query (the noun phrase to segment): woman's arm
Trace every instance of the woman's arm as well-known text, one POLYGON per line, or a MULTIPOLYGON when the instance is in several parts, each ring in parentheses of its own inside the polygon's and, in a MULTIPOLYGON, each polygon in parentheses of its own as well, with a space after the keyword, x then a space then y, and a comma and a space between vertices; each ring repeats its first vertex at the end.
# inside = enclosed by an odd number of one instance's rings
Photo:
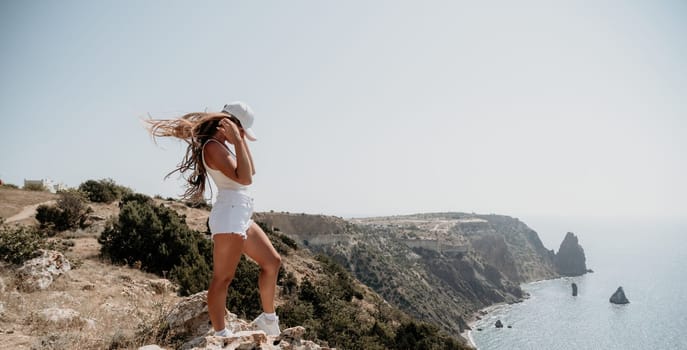
POLYGON ((241 140, 240 134, 236 125, 227 119, 223 119, 218 129, 223 133, 228 142, 234 144, 236 155, 236 161, 230 156, 228 150, 217 142, 211 142, 206 145, 206 163, 213 169, 220 170, 223 174, 242 185, 250 185, 252 182, 252 173, 251 160, 246 146, 241 140))
POLYGON ((236 156, 237 160, 236 173, 238 178, 237 182, 243 185, 250 185, 252 182, 252 176, 254 172, 252 168, 252 162, 248 148, 245 144, 245 141, 239 141, 234 144, 235 148, 236 156))
POLYGON ((249 148, 245 138, 242 138, 242 143, 243 143, 248 155, 249 161, 250 161, 251 171, 252 175, 255 175, 256 172, 253 160, 252 155, 249 148))

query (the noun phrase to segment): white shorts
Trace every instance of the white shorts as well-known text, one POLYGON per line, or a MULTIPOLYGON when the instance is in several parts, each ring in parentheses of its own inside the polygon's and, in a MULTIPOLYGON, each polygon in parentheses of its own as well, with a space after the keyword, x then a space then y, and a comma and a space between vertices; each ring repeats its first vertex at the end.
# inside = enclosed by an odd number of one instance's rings
POLYGON ((209 226, 212 236, 216 234, 240 234, 245 240, 247 237, 247 231, 252 223, 251 217, 253 213, 253 198, 245 192, 230 190, 223 190, 221 189, 211 211, 209 219, 209 226))

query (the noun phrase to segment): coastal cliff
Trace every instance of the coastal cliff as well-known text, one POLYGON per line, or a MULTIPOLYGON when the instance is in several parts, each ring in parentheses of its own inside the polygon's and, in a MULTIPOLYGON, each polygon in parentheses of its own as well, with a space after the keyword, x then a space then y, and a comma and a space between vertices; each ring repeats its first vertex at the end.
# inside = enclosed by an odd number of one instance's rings
POLYGON ((468 327, 464 320, 475 311, 496 303, 514 303, 526 297, 518 284, 538 280, 559 277, 554 262, 554 254, 545 248, 536 233, 519 220, 508 216, 459 213, 439 213, 346 220, 329 216, 280 213, 258 213, 255 219, 283 233, 312 250, 328 255, 348 269, 354 276, 393 304, 412 315, 439 325, 448 332, 461 332, 468 327))

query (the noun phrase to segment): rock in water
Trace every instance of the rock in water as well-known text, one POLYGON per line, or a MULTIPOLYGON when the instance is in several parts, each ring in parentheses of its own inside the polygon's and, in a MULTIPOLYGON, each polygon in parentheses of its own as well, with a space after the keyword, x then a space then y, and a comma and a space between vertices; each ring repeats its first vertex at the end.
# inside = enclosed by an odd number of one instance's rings
POLYGON ((497 320, 495 324, 495 327, 498 328, 503 328, 503 324, 502 324, 501 320, 497 320))
POLYGON ((572 283, 572 294, 573 296, 577 296, 578 292, 578 289, 576 283, 572 283))
POLYGON ((587 272, 586 264, 586 260, 583 248, 579 245, 577 237, 572 232, 568 232, 565 237, 558 251, 555 256, 554 260, 556 268, 559 274, 566 276, 580 276, 587 272))
POLYGON ((610 302, 616 304, 628 304, 629 302, 625 295, 623 288, 620 286, 610 298, 610 302))

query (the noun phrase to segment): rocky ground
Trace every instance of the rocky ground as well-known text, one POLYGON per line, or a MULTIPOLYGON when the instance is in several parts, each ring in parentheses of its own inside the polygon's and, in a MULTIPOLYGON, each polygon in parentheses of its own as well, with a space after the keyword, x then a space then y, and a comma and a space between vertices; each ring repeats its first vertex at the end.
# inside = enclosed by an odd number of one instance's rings
POLYGON ((0 302, 3 306, 0 315, 0 349, 51 348, 99 349, 108 348, 145 342, 145 335, 136 333, 157 319, 181 299, 176 296, 175 286, 167 280, 135 269, 111 265, 98 260, 99 245, 94 237, 73 238, 75 245, 74 250, 61 257, 54 255, 46 257, 27 273, 19 274, 20 269, 7 265, 0 267, 0 277, 4 286, 0 290, 0 302), (45 271, 49 271, 50 278, 45 282, 45 271))
MULTIPOLYGON (((92 204, 91 225, 88 229, 60 233, 56 238, 72 242, 73 246, 64 254, 54 251, 43 251, 41 256, 26 262, 21 266, 0 263, 0 349, 150 349, 170 348, 199 349, 321 349, 317 344, 301 339, 305 331, 302 326, 286 330, 278 337, 269 337, 245 320, 241 320, 227 311, 227 325, 236 332, 233 337, 221 338, 210 336, 211 328, 208 322, 206 295, 201 293, 185 298, 177 296, 175 285, 168 280, 133 268, 113 265, 101 259, 97 238, 109 217, 118 213, 116 204, 92 204), (163 324, 170 327, 163 333, 157 332, 163 324)), ((54 200, 54 195, 46 193, 1 189, 2 219, 14 218, 10 224, 36 225, 34 215, 36 205, 54 200)), ((204 231, 207 211, 189 208, 178 202, 157 200, 173 207, 186 217, 191 228, 204 231)), ((307 268, 298 268, 299 260, 294 260, 291 267, 293 271, 300 271, 300 278, 310 273, 307 268)))

